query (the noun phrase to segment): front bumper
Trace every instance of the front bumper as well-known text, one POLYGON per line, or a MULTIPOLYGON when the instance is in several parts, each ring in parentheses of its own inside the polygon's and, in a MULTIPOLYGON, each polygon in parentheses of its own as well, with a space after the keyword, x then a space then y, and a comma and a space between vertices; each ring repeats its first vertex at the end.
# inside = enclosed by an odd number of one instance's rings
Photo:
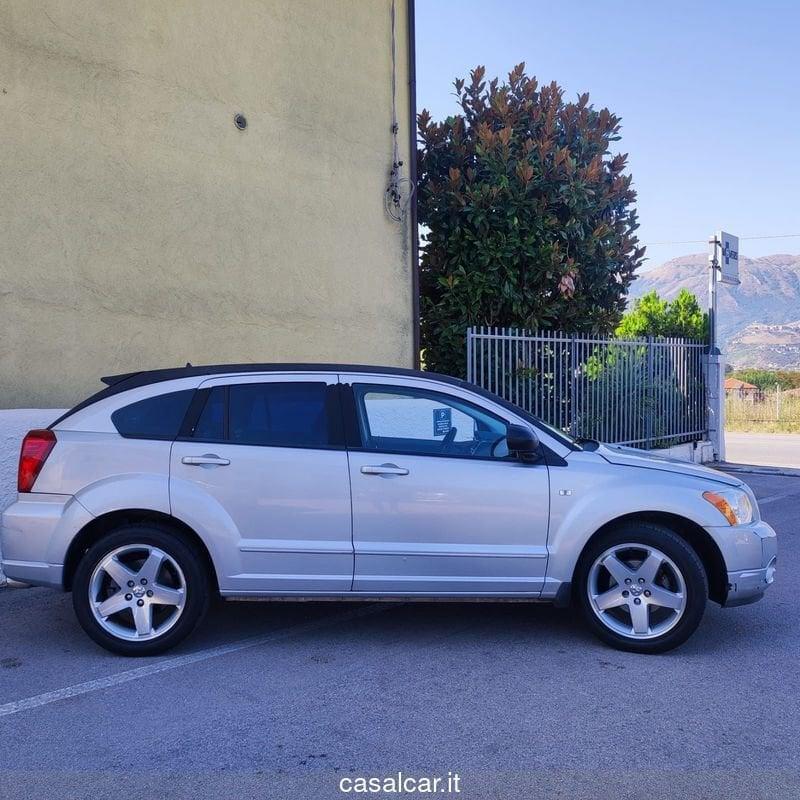
POLYGON ((760 521, 747 527, 747 535, 756 537, 760 546, 758 553, 760 563, 753 563, 752 568, 741 568, 728 571, 728 582, 727 593, 723 606, 728 607, 743 605, 755 602, 761 598, 768 587, 774 582, 777 560, 777 540, 775 532, 767 523, 760 521))

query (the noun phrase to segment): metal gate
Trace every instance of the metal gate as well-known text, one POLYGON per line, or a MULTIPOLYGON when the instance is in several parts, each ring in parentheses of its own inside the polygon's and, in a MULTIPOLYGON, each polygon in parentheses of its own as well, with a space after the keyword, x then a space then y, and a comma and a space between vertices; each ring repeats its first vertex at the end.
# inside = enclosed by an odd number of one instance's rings
POLYGON ((704 362, 707 346, 700 342, 676 338, 653 338, 634 340, 595 337, 552 331, 531 332, 495 327, 468 328, 467 337, 467 374, 468 380, 516 404, 550 424, 576 436, 646 448, 662 447, 705 438, 708 429, 704 362))

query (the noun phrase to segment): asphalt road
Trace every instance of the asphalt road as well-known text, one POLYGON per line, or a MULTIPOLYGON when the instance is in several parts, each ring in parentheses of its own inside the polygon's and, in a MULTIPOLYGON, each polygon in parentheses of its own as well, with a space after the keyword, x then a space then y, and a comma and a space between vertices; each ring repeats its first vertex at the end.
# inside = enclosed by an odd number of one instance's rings
POLYGON ((111 656, 90 643, 73 619, 69 597, 40 589, 0 589, 0 796, 4 798, 301 798, 345 798, 338 788, 341 777, 405 775, 430 777, 459 773, 461 798, 643 798, 751 800, 800 797, 800 628, 796 614, 800 555, 797 529, 800 477, 747 476, 761 499, 763 516, 779 530, 779 580, 763 602, 727 611, 711 605, 696 635, 678 651, 656 658, 619 653, 596 642, 568 612, 524 605, 409 604, 374 607, 357 604, 219 604, 202 630, 180 649, 156 659, 132 660, 111 656))
POLYGON ((754 433, 732 432, 726 431, 726 458, 728 462, 735 463, 800 469, 800 434, 763 433, 754 433))

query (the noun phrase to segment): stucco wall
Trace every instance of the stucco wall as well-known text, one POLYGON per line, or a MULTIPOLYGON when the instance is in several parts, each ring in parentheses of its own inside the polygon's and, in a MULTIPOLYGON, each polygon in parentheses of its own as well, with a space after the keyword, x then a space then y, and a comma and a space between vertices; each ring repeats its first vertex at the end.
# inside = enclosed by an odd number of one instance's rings
MULTIPOLYGON (((390 0, 199 0, 192 2, 81 0, 6 0, 0 10, 0 115, 3 245, 0 251, 0 407, 69 405, 99 387, 99 375, 168 365, 230 361, 337 360, 412 365, 410 233, 407 224, 393 222, 384 214, 383 197, 391 160, 390 0), (235 113, 244 113, 249 125, 243 133, 232 124, 235 113)), ((398 94, 401 152, 408 165, 406 2, 397 0, 398 94)))

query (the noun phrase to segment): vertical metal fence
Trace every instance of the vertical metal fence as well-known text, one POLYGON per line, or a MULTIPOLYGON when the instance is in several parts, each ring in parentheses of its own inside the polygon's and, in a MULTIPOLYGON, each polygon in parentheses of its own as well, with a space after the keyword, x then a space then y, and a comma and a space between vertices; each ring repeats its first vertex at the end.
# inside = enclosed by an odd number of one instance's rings
POLYGON ((470 381, 505 398, 547 422, 576 436, 645 448, 663 447, 704 438, 707 432, 704 360, 706 345, 699 342, 675 338, 653 338, 633 340, 594 337, 555 331, 530 332, 496 327, 469 328, 467 335, 467 376, 470 381))

